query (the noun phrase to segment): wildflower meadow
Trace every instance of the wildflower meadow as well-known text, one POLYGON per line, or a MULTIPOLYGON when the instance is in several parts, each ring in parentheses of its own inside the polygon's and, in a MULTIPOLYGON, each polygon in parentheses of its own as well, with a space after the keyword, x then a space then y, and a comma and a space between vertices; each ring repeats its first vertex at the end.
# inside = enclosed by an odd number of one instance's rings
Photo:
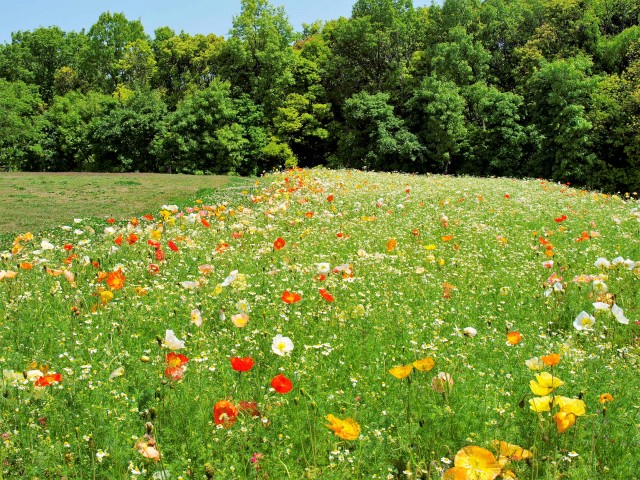
POLYGON ((73 218, 38 233, 20 232, 0 246, 0 438, 0 479, 470 479, 640 479, 640 413, 638 363, 640 324, 640 206, 633 195, 605 195, 542 180, 487 179, 311 169, 270 174, 243 188, 219 189, 186 205, 162 205, 131 218, 118 218, 106 204, 102 218, 73 218))

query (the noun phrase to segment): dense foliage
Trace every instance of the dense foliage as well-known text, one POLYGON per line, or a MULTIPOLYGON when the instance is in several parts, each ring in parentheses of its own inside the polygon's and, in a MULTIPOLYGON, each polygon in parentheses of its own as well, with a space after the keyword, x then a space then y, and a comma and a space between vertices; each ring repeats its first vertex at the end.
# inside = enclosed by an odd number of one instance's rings
POLYGON ((637 127, 640 116, 640 0, 446 0, 441 4, 415 8, 410 0, 356 0, 351 17, 305 25, 302 32, 294 32, 282 7, 274 7, 266 0, 242 0, 240 12, 226 38, 212 34, 178 34, 165 26, 148 35, 139 21, 130 21, 121 13, 103 13, 89 31, 65 32, 56 27, 14 32, 11 43, 0 45, 0 161, 17 170, 175 171, 250 174, 285 166, 333 165, 398 171, 545 177, 608 191, 637 191, 640 187, 640 138, 637 127))

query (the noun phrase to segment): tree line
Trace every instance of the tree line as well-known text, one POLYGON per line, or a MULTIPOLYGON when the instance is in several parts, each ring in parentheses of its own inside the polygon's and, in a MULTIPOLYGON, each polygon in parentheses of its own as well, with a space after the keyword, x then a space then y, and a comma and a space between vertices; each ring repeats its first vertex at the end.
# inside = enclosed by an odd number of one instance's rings
POLYGON ((356 0, 350 17, 304 25, 301 32, 294 32, 283 8, 262 0, 244 0, 228 35, 178 33, 165 26, 148 35, 140 21, 127 19, 123 13, 104 12, 88 31, 66 32, 56 26, 12 33, 11 42, 0 45, 0 162, 18 171, 121 171, 254 174, 285 166, 329 166, 426 173, 542 177, 608 191, 633 192, 640 188, 640 0, 446 0, 440 5, 414 7, 411 0, 356 0))

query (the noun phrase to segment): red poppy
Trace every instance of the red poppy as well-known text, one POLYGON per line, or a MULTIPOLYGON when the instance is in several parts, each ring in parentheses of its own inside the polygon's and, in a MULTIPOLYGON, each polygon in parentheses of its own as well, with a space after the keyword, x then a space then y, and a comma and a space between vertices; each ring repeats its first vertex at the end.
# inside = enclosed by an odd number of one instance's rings
POLYGON ((289 304, 296 303, 301 300, 301 296, 298 292, 293 292, 285 291, 282 296, 282 301, 285 303, 289 304))
POLYGON ((138 236, 136 234, 132 233, 130 233, 127 239, 127 243, 130 245, 131 245, 135 244, 138 240, 138 236))
POLYGON ((418 229, 414 229, 413 232, 412 232, 415 237, 419 236, 419 231, 418 229))
POLYGON ((329 202, 335 201, 334 200, 334 196, 335 195, 331 194, 327 196, 326 200, 329 202))
POLYGON ((260 413, 257 406, 257 403, 253 401, 240 401, 238 405, 238 410, 242 413, 244 413, 252 417, 259 417, 260 413))
POLYGON ((151 214, 147 214, 143 216, 143 218, 149 221, 153 221, 153 216, 151 214))
POLYGON ((64 250, 69 251, 74 248, 72 244, 65 244, 63 247, 64 250))
POLYGON ((221 425, 225 428, 231 427, 236 420, 238 413, 238 409, 230 402, 226 400, 221 400, 216 403, 213 410, 214 423, 217 425, 221 425))
POLYGON ((165 255, 162 249, 161 248, 157 248, 155 254, 156 260, 160 262, 164 260, 165 259, 165 255))
POLYGON ((285 394, 289 392, 293 389, 293 385, 291 381, 287 377, 282 374, 279 374, 272 379, 271 384, 272 388, 274 388, 277 392, 281 394, 285 394))
POLYGON ((168 245, 168 246, 172 251, 177 252, 179 250, 177 245, 171 240, 169 240, 168 245))
POLYGON ((109 273, 106 279, 107 285, 113 290, 117 290, 121 289, 124 285, 126 278, 120 269, 119 270, 109 273))
POLYGON ((201 222, 202 224, 205 228, 209 228, 211 225, 205 218, 201 218, 201 222))
POLYGON ((554 219, 556 223, 560 223, 566 220, 567 220, 567 216, 563 214, 562 216, 554 219))
POLYGON ((108 224, 112 224, 116 222, 115 218, 111 217, 106 220, 108 224))
POLYGON ((161 247, 161 244, 158 242, 150 239, 147 241, 148 245, 149 245, 157 249, 161 247))
POLYGON ((62 381, 62 377, 60 373, 55 373, 51 374, 47 374, 40 377, 35 381, 35 385, 41 387, 45 387, 62 381))
POLYGON ((148 272, 153 275, 160 273, 160 267, 154 264, 149 264, 148 268, 148 272))
POLYGON ((242 232, 233 232, 232 235, 233 239, 238 239, 242 237, 243 236, 242 232))
POLYGON ((509 193, 506 193, 504 196, 504 198, 510 199, 511 197, 509 193))
POLYGON ((274 249, 277 250, 281 250, 285 245, 285 240, 279 237, 279 238, 276 239, 273 245, 274 249))
POLYGON ((255 362, 253 358, 249 357, 240 358, 238 357, 231 357, 230 362, 233 370, 240 372, 246 372, 250 370, 254 366, 255 362))
POLYGON ((314 212, 310 211, 309 211, 305 213, 305 217, 308 218, 312 218, 314 214, 314 212))
POLYGON ((122 245, 123 239, 122 235, 120 235, 114 239, 114 243, 118 246, 122 245))
POLYGON ((221 253, 225 251, 225 250, 229 248, 229 245, 226 243, 222 243, 216 248, 216 252, 219 253, 221 253))
POLYGON ((326 289, 322 288, 319 289, 319 293, 326 301, 330 302, 334 302, 335 299, 334 298, 326 289))
POLYGON ((166 357, 167 368, 165 370, 165 375, 173 380, 179 380, 184 374, 185 370, 185 366, 188 362, 189 358, 184 355, 175 353, 176 352, 169 352, 166 357))

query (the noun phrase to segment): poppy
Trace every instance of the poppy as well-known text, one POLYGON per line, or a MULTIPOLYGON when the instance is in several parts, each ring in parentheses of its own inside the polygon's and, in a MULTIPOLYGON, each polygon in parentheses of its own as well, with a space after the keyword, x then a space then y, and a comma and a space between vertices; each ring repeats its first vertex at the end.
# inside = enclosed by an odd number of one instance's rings
POLYGON ((161 248, 157 248, 155 254, 155 256, 156 260, 160 262, 164 260, 165 259, 165 255, 162 249, 161 248))
POLYGON ((248 322, 249 318, 249 316, 245 313, 240 313, 232 315, 231 320, 235 327, 242 328, 246 326, 248 322))
POLYGON ((252 417, 259 417, 260 413, 258 409, 257 403, 253 401, 239 401, 238 408, 239 412, 246 414, 252 417))
POLYGON ((590 232, 584 231, 580 234, 582 235, 574 240, 577 242, 579 242, 589 240, 591 237, 589 233, 590 232))
POLYGON ((451 235, 441 236, 441 240, 445 242, 451 241, 454 237, 453 235, 451 235))
POLYGON ((214 423, 217 425, 221 425, 225 428, 231 427, 236 420, 238 413, 238 409, 234 405, 234 404, 226 400, 219 400, 214 406, 213 413, 214 423))
POLYGON ((173 380, 179 380, 183 375, 185 371, 185 366, 188 362, 189 358, 184 355, 175 353, 173 352, 169 352, 166 357, 167 368, 165 370, 165 375, 173 380))
POLYGON ((62 377, 60 373, 51 373, 53 374, 48 374, 38 377, 35 382, 35 386, 42 387, 49 386, 62 381, 62 377))
POLYGON ((71 244, 65 244, 64 246, 63 244, 63 249, 67 251, 69 251, 73 249, 73 245, 71 244))
POLYGON ((155 275, 159 273, 160 273, 160 267, 154 264, 149 264, 148 268, 147 266, 148 271, 151 275, 155 275))
POLYGON ((114 243, 118 246, 122 245, 123 239, 122 235, 120 235, 114 239, 114 243))
POLYGON ((449 374, 445 372, 439 372, 432 380, 432 389, 437 393, 443 394, 448 391, 450 391, 453 386, 454 382, 453 377, 449 374))
POLYGON ((289 353, 294 349, 294 345, 291 339, 280 334, 278 334, 273 338, 272 345, 272 351, 279 356, 283 356, 289 353))
POLYGON ((205 218, 201 218, 201 222, 202 224, 205 228, 209 228, 211 225, 205 218))
POLYGON ((285 245, 285 240, 279 237, 274 242, 273 246, 275 250, 281 250, 285 245))
POLYGON ((226 243, 222 243, 216 247, 216 253, 221 253, 228 249, 229 247, 230 246, 226 243))
POLYGON ((551 407, 552 401, 551 397, 547 396, 540 397, 534 397, 529 400, 530 408, 532 410, 539 413, 541 412, 550 411, 551 407))
POLYGON ((25 270, 29 270, 33 268, 33 264, 29 262, 23 262, 19 265, 21 269, 25 270))
POLYGON ((564 382, 557 377, 552 376, 549 372, 544 372, 535 375, 536 380, 530 380, 530 387, 534 395, 545 396, 549 394, 555 390, 555 389, 564 384, 564 382))
POLYGON ((172 251, 176 252, 179 250, 177 245, 176 244, 176 243, 169 239, 168 246, 172 251))
POLYGON ((113 290, 117 290, 121 289, 124 285, 126 278, 120 269, 116 270, 116 271, 109 273, 106 279, 107 285, 113 290))
POLYGON ((425 357, 427 358, 413 362, 412 366, 417 370, 427 372, 434 368, 435 364, 435 361, 430 357, 425 357))
POLYGON ((255 362, 253 358, 249 357, 240 358, 238 357, 231 357, 230 362, 233 370, 240 372, 246 372, 250 370, 254 366, 255 362))
POLYGON ((516 331, 512 331, 507 334, 507 344, 510 345, 517 345, 522 340, 522 336, 520 332, 516 331))
POLYGON ((599 395, 598 402, 601 403, 605 403, 612 402, 614 399, 611 394, 607 393, 606 393, 599 395))
POLYGON ((558 433, 562 433, 575 424, 576 419, 576 415, 566 412, 561 411, 556 413, 553 418, 557 428, 558 433))
POLYGON ((334 196, 335 195, 331 194, 329 195, 328 195, 326 199, 328 203, 329 202, 333 202, 334 200, 334 196))
POLYGON ((502 467, 490 451, 478 446, 472 445, 462 448, 456 455, 454 461, 455 467, 466 470, 466 478, 471 478, 479 480, 493 480, 501 473, 502 467))
POLYGON ((344 440, 355 440, 359 438, 361 429, 357 421, 351 418, 347 418, 343 420, 338 418, 331 414, 328 414, 326 418, 330 423, 325 426, 333 431, 340 438, 344 440))
POLYGON ((108 224, 112 224, 116 222, 115 218, 111 217, 106 220, 106 221, 108 224))
POLYGON ((554 396, 554 404, 559 405, 560 411, 573 414, 576 416, 583 416, 586 412, 586 406, 583 400, 575 398, 571 398, 560 396, 554 396))
POLYGON ((391 253, 396 247, 397 246, 397 242, 395 238, 392 238, 387 242, 386 247, 388 251, 389 252, 391 253))
POLYGON ((388 372, 395 377, 399 379, 403 379, 409 376, 411 373, 413 369, 413 365, 409 364, 411 365, 398 366, 391 368, 388 372))
POLYGON ((327 301, 330 302, 334 302, 335 299, 334 298, 326 289, 320 288, 319 291, 320 295, 327 301))
POLYGON ((546 365, 550 367, 554 366, 558 364, 560 360, 560 355, 555 353, 551 353, 551 354, 544 356, 540 358, 542 362, 546 365))
POLYGON ((145 219, 149 221, 153 221, 153 216, 150 214, 146 214, 142 217, 145 219))
POLYGON ((127 239, 127 243, 130 245, 131 245, 135 244, 138 240, 138 236, 136 234, 132 233, 130 233, 127 239))
POLYGON ((554 219, 556 223, 560 223, 568 219, 566 215, 563 215, 559 217, 554 219))
POLYGON ((499 462, 502 463, 503 459, 500 457, 504 457, 509 460, 514 461, 518 461, 527 459, 532 457, 532 452, 521 447, 517 445, 510 444, 506 442, 502 441, 495 440, 493 443, 494 447, 498 450, 499 455, 499 462))
POLYGON ((310 211, 309 211, 305 213, 305 217, 308 218, 312 218, 314 214, 314 212, 310 211))
POLYGON ((298 292, 293 292, 285 291, 282 295, 282 300, 284 303, 291 304, 299 302, 301 300, 301 296, 298 292))
POLYGON ((271 384, 272 388, 274 388, 277 392, 281 394, 285 394, 291 391, 293 387, 292 381, 282 374, 279 374, 272 379, 271 384))

